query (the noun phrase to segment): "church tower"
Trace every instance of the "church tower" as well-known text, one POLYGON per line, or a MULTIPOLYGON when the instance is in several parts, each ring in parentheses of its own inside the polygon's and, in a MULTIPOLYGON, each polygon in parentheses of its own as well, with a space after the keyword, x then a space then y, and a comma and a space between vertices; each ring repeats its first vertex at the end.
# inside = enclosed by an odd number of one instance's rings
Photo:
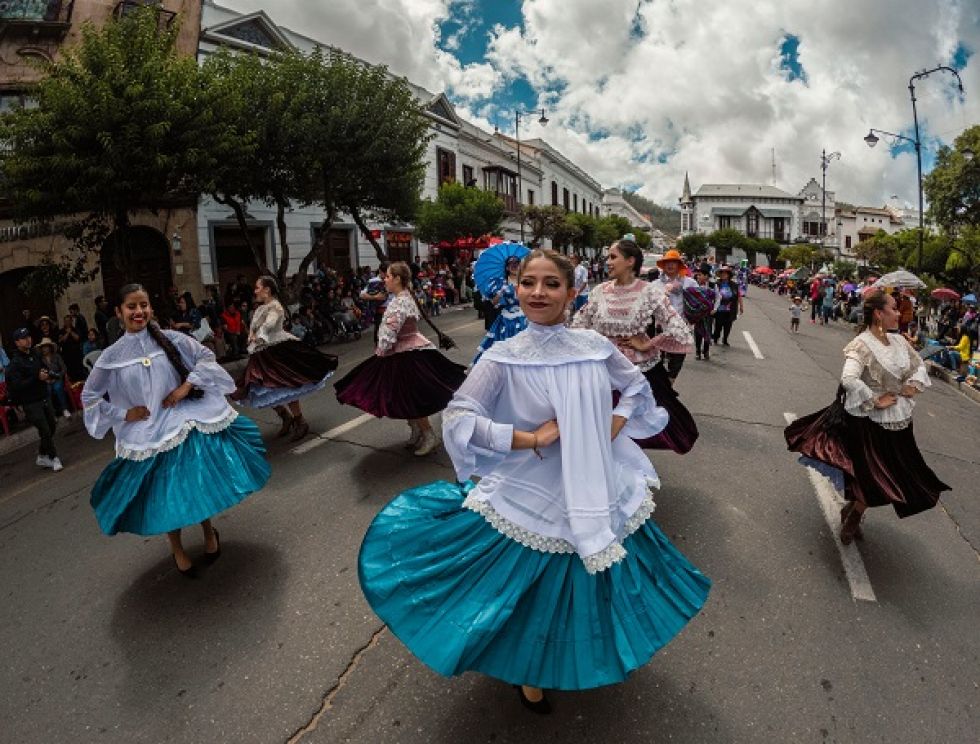
POLYGON ((679 202, 681 214, 681 237, 694 233, 695 228, 695 204, 691 195, 688 173, 685 172, 683 191, 679 202))

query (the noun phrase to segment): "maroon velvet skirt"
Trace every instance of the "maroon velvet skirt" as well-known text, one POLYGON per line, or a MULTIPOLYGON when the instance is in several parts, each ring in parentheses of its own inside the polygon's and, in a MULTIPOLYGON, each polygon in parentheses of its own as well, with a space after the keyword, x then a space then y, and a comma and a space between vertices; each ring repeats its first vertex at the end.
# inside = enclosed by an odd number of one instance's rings
POLYGON ((465 367, 451 361, 436 349, 424 349, 397 353, 387 356, 372 355, 335 383, 336 396, 339 402, 354 406, 375 416, 396 419, 414 419, 432 415, 444 409, 465 379, 465 367))
POLYGON ((277 344, 263 348, 250 354, 246 368, 230 398, 241 401, 250 398, 250 393, 260 392, 260 389, 297 389, 322 383, 338 367, 338 360, 336 356, 323 353, 298 340, 288 340, 277 344))
POLYGON ((951 489, 926 464, 916 444, 911 422, 905 429, 893 430, 882 427, 866 417, 855 417, 845 412, 839 425, 827 426, 829 407, 792 422, 784 431, 788 449, 817 462, 843 472, 845 500, 862 502, 870 507, 892 505, 899 518, 904 518, 934 507, 943 491, 951 489))
MULTIPOLYGON (((688 409, 682 404, 676 391, 671 383, 663 364, 659 362, 643 374, 650 384, 654 398, 659 406, 663 407, 669 415, 668 423, 665 429, 655 436, 644 439, 634 440, 641 448, 653 450, 671 450, 679 454, 685 454, 692 449, 699 436, 697 425, 688 409)), ((614 406, 618 401, 618 393, 614 393, 614 406)))

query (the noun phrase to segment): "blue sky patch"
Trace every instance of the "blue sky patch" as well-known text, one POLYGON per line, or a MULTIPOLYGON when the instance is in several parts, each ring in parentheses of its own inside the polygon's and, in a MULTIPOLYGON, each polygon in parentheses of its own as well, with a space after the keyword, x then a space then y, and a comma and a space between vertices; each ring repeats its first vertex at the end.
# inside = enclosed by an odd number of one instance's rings
POLYGON ((523 28, 522 4, 521 0, 494 0, 494 2, 476 2, 471 5, 465 2, 455 2, 450 10, 451 16, 439 24, 440 39, 438 44, 439 48, 453 55, 464 65, 484 61, 491 29, 498 24, 509 28, 516 27, 523 28))
POLYGON ((807 83, 807 74, 799 60, 799 55, 800 37, 793 34, 786 34, 781 43, 780 48, 780 68, 784 73, 785 79, 789 82, 799 80, 805 84, 807 83))
POLYGON ((958 71, 962 71, 967 65, 969 59, 972 55, 973 51, 960 42, 955 49, 950 61, 950 66, 958 71))

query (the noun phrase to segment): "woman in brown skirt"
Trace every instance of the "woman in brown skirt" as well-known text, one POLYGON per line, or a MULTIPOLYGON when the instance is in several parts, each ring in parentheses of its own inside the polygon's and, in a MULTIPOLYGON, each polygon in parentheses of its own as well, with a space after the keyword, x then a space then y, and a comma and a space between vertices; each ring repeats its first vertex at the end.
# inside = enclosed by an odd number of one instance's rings
POLYGON ((250 324, 248 340, 249 361, 235 392, 231 395, 232 399, 254 408, 274 407, 283 422, 278 436, 284 436, 293 431, 292 441, 302 439, 309 431, 309 425, 304 419, 298 399, 323 387, 338 365, 337 357, 323 353, 305 344, 283 329, 285 311, 279 300, 278 285, 272 276, 260 276, 255 283, 254 296, 259 306, 255 310, 250 324))
POLYGON ((829 407, 793 422, 784 430, 788 448, 802 455, 801 461, 827 475, 843 488, 846 503, 841 512, 841 541, 847 545, 855 538, 862 539, 861 520, 868 507, 891 505, 901 519, 936 506, 942 492, 949 489, 926 464, 915 442, 912 424, 914 397, 931 384, 922 359, 901 334, 888 332, 898 329, 899 314, 894 297, 877 291, 864 300, 864 330, 844 348, 845 360, 837 401, 829 407))

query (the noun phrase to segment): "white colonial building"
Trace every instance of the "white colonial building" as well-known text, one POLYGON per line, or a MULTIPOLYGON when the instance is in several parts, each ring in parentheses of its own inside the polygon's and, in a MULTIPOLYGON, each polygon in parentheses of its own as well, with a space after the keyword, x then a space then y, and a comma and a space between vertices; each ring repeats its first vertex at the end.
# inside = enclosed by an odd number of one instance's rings
POLYGON ((697 233, 707 234, 720 229, 734 229, 750 237, 770 238, 782 243, 788 243, 801 235, 800 214, 803 199, 772 186, 753 184, 704 184, 692 196, 688 179, 686 175, 684 188, 680 203, 682 218, 682 235, 697 233))
POLYGON ((836 217, 837 232, 840 239, 840 254, 843 258, 854 259, 856 246, 861 242, 875 236, 881 229, 890 235, 913 226, 905 224, 901 218, 890 208, 857 207, 853 210, 838 210, 836 217))
MULTIPOLYGON (((459 117, 445 94, 430 92, 409 82, 409 87, 424 107, 431 125, 422 198, 434 198, 443 182, 456 182, 497 193, 505 204, 504 238, 520 239, 519 207, 523 204, 559 204, 572 211, 598 215, 602 192, 601 184, 541 139, 521 140, 521 161, 518 169, 516 140, 501 134, 487 132, 459 117)), ((199 61, 223 47, 261 54, 294 49, 306 54, 325 44, 275 24, 265 12, 242 13, 205 0, 202 9, 199 61)), ((256 275, 256 266, 231 209, 204 197, 199 204, 197 221, 203 283, 225 286, 238 274, 256 275)), ((339 215, 318 252, 316 264, 340 270, 378 264, 374 249, 347 215, 339 215)), ((297 206, 286 213, 287 237, 290 248, 290 271, 294 271, 316 242, 324 217, 322 208, 297 206)), ((372 233, 393 260, 432 257, 436 249, 418 241, 412 224, 369 224, 372 233)), ((247 206, 252 241, 264 246, 268 263, 273 266, 279 261, 275 209, 257 201, 247 206)))
POLYGON ((602 197, 601 216, 614 215, 625 218, 634 229, 649 233, 653 232, 653 225, 651 220, 642 214, 626 200, 621 189, 617 188, 612 188, 604 191, 602 197))

